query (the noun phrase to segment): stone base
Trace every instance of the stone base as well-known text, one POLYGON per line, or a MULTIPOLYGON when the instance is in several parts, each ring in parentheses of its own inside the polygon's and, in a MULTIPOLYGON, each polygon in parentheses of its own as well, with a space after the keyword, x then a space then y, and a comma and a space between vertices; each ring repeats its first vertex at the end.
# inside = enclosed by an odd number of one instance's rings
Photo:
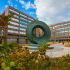
POLYGON ((22 47, 28 47, 28 48, 30 52, 35 51, 37 51, 39 47, 39 45, 37 44, 27 44, 22 47))

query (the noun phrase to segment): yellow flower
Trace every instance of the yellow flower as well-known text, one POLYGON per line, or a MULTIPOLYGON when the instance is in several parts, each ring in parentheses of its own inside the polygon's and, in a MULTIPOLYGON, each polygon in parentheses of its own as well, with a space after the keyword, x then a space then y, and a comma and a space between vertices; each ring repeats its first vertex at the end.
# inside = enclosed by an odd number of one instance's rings
POLYGON ((35 63, 38 63, 38 60, 36 60, 35 63))
POLYGON ((15 66, 15 62, 11 61, 10 64, 11 67, 14 67, 15 66))

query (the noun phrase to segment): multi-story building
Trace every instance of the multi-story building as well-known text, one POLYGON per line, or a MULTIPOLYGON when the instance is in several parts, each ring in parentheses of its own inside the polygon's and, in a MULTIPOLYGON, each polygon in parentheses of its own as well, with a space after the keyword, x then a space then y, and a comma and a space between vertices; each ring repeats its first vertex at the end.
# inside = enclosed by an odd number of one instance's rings
POLYGON ((4 13, 2 14, 7 15, 13 15, 13 16, 9 22, 9 25, 7 27, 7 32, 5 32, 7 35, 7 41, 10 42, 15 42, 20 43, 18 42, 25 43, 27 40, 26 33, 26 29, 28 24, 35 20, 34 18, 16 9, 10 6, 4 11, 4 13))
MULTIPOLYGON (((14 8, 10 6, 4 11, 3 15, 4 14, 5 15, 9 15, 9 14, 13 15, 13 16, 9 22, 9 25, 7 27, 7 33, 6 31, 7 37, 7 41, 10 42, 15 42, 20 43, 18 42, 23 43, 29 42, 28 41, 26 35, 26 31, 27 25, 31 23, 31 22, 37 20, 32 17, 14 8)), ((54 41, 70 41, 70 21, 66 22, 65 22, 54 24, 49 26, 51 31, 51 40, 54 41)), ((43 35, 44 33, 40 28, 36 28, 35 32, 33 33, 38 37, 39 37, 43 35)))
POLYGON ((66 41, 70 41, 70 21, 66 22, 65 22, 54 24, 50 26, 51 32, 51 40, 54 41, 60 41, 58 42, 63 41, 63 42, 66 41))

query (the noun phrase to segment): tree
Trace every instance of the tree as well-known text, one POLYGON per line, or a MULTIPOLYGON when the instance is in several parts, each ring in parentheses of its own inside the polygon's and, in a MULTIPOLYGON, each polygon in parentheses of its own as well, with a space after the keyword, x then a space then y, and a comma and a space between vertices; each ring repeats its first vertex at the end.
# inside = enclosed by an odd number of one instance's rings
POLYGON ((42 54, 43 54, 43 56, 48 48, 48 45, 47 44, 43 42, 40 46, 39 50, 41 55, 42 54))
POLYGON ((1 33, 3 30, 3 36, 1 36, 1 39, 3 37, 3 40, 5 44, 7 41, 7 29, 9 22, 11 19, 12 15, 4 16, 6 15, 0 15, 0 27, 1 33))

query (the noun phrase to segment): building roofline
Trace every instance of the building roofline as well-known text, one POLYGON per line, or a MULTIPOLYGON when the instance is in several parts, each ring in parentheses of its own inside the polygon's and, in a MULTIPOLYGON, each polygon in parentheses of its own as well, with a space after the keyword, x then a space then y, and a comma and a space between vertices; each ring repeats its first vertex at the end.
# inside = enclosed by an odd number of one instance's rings
POLYGON ((64 21, 66 22, 62 22, 50 25, 50 26, 54 26, 63 24, 70 23, 70 21, 64 21))
MULTIPOLYGON (((23 12, 11 6, 9 6, 4 10, 11 8, 9 9, 13 9, 27 16, 28 17, 32 18, 33 20, 37 20, 31 16, 30 15, 23 12)), ((3 13, 4 13, 4 12, 3 11, 3 13)))

